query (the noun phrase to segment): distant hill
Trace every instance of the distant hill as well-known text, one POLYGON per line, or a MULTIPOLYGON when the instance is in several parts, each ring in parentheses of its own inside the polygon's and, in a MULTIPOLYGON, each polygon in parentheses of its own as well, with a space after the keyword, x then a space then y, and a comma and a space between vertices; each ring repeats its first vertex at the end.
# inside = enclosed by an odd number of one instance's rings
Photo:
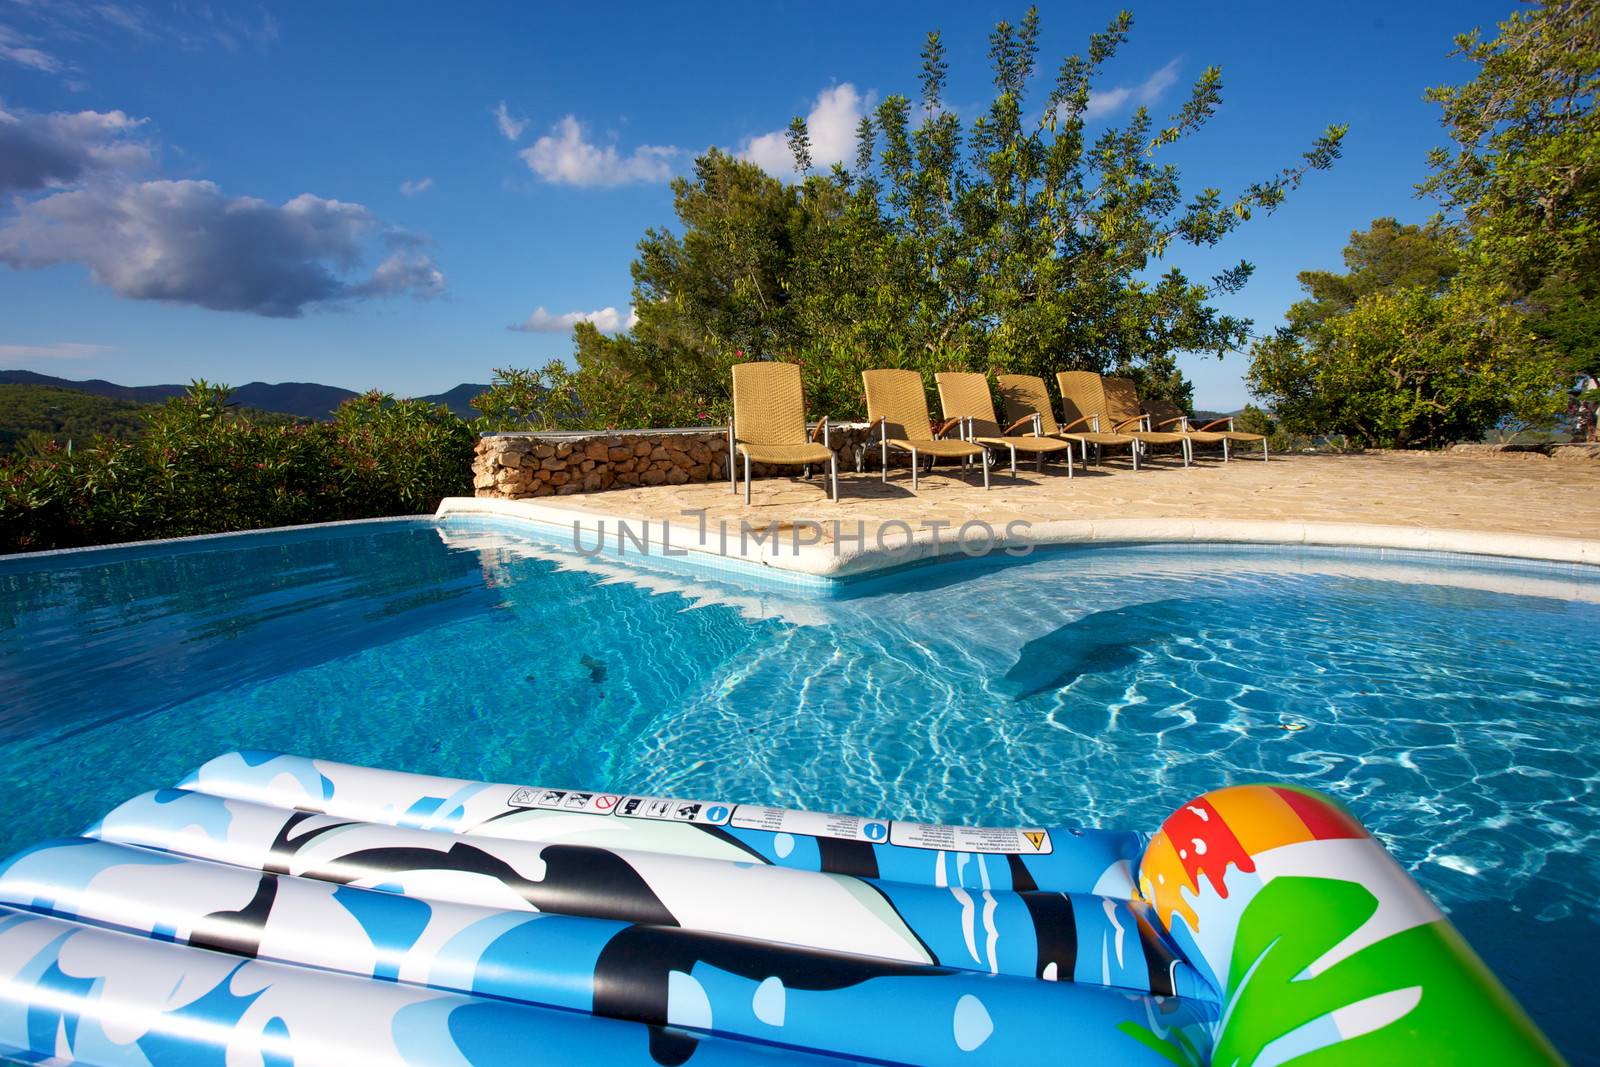
MULTIPOLYGON (((242 407, 312 419, 328 419, 343 401, 357 395, 354 391, 313 383, 277 383, 251 382, 233 389, 233 400, 242 407)), ((74 391, 111 399, 141 403, 157 403, 188 391, 185 385, 125 386, 99 379, 77 381, 59 378, 24 370, 0 371, 0 385, 34 385, 74 391)), ((417 398, 428 402, 444 404, 453 412, 465 418, 473 417, 477 412, 467 402, 490 386, 464 383, 446 392, 417 398)))
POLYGON ((462 383, 444 393, 431 395, 417 398, 431 403, 442 404, 460 417, 468 419, 477 417, 478 411, 470 405, 470 400, 491 388, 488 384, 478 384, 462 383))
POLYGON ((85 444, 98 433, 123 439, 136 433, 145 425, 139 415, 148 406, 135 401, 99 396, 80 391, 37 385, 0 384, 0 457, 10 454, 26 439, 51 440, 63 445, 69 442, 85 444))

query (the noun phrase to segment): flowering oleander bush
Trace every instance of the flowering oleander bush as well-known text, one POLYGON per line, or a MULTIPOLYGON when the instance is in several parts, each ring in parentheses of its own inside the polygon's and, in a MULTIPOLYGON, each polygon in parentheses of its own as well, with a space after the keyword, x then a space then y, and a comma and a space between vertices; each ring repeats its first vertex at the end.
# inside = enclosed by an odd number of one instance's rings
POLYGON ((0 553, 430 511, 444 495, 469 495, 474 427, 440 406, 371 392, 344 403, 331 423, 255 421, 231 408, 228 388, 203 382, 148 414, 145 429, 129 441, 100 437, 85 448, 46 445, 0 463, 0 553))

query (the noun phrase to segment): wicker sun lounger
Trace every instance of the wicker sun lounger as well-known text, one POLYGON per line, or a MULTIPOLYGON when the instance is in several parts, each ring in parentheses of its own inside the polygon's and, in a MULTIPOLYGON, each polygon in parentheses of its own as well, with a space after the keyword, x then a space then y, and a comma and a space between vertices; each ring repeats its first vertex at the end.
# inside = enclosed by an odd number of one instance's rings
POLYGON ((1234 420, 1232 416, 1225 416, 1199 427, 1192 427, 1190 417, 1169 401, 1147 401, 1144 405, 1145 411, 1151 416, 1154 430, 1170 427, 1187 436, 1192 444, 1221 444, 1224 463, 1230 461, 1230 443, 1249 444, 1260 443, 1263 461, 1268 461, 1268 444, 1264 435, 1234 430, 1234 420), (1222 426, 1226 429, 1216 429, 1222 426))
POLYGON ((751 462, 773 465, 800 465, 828 463, 832 500, 838 502, 837 460, 829 441, 828 418, 822 417, 813 433, 807 434, 803 391, 798 365, 778 362, 751 362, 732 366, 733 415, 729 423, 729 478, 734 492, 738 491, 734 458, 743 456, 745 503, 751 502, 751 462))
POLYGON ((989 473, 983 446, 944 436, 961 425, 961 419, 948 419, 936 429, 932 428, 922 376, 917 371, 884 369, 863 371, 869 423, 868 443, 876 430, 881 450, 883 480, 887 481, 889 448, 911 452, 912 490, 917 488, 920 457, 961 459, 964 463, 976 458, 982 468, 985 488, 989 488, 989 473))
POLYGON ((935 375, 943 416, 965 420, 965 439, 998 453, 1003 450, 1009 453, 1011 475, 1015 478, 1018 453, 1035 458, 1037 470, 1042 470, 1044 461, 1051 455, 1065 451, 1068 477, 1073 473, 1071 442, 1043 435, 1040 416, 1036 411, 1016 419, 1003 430, 999 425, 986 375, 972 372, 942 372, 935 375))
POLYGON ((1057 379, 1065 402, 1074 403, 1087 414, 1098 415, 1100 427, 1132 437, 1142 451, 1153 445, 1178 444, 1185 467, 1189 465, 1191 459, 1188 439, 1180 433, 1152 431, 1148 418, 1140 408, 1136 386, 1131 380, 1082 371, 1058 372, 1057 379))
POLYGON ((1079 444, 1083 460, 1087 465, 1089 445, 1095 446, 1097 458, 1103 449, 1109 447, 1129 447, 1135 471, 1138 466, 1138 451, 1134 437, 1121 433, 1102 432, 1097 417, 1079 410, 1069 397, 1064 405, 1067 424, 1063 426, 1057 422, 1052 410, 1052 404, 1044 379, 1032 375, 1007 374, 997 376, 1007 420, 1015 420, 1031 415, 1038 415, 1041 434, 1079 444))

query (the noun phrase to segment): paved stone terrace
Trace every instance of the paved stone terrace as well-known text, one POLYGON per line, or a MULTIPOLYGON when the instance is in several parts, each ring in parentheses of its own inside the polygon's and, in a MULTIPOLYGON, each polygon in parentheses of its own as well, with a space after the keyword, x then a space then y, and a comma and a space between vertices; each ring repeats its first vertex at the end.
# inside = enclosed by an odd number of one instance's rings
POLYGON ((886 486, 875 473, 840 475, 840 502, 835 506, 822 491, 823 479, 758 478, 748 508, 725 482, 630 488, 563 498, 564 508, 684 523, 682 508, 704 508, 711 518, 758 523, 863 519, 867 522, 940 520, 957 525, 978 518, 997 528, 1016 518, 1031 521, 1121 518, 1195 518, 1353 523, 1591 539, 1600 538, 1600 460, 1554 459, 1539 454, 1482 454, 1373 452, 1353 455, 1285 455, 1263 464, 1257 455, 1224 463, 1206 457, 1187 470, 1177 460, 1161 456, 1135 473, 1121 456, 1067 478, 1059 462, 1040 475, 1027 466, 1014 482, 1004 466, 992 472, 993 488, 986 492, 975 469, 963 480, 957 467, 940 465, 912 494, 908 468, 893 466, 886 486))

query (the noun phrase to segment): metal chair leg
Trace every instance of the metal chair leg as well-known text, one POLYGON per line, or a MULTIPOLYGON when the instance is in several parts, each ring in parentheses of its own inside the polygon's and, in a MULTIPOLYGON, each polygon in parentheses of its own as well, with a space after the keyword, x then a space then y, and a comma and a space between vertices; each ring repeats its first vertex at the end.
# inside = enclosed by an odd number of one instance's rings
POLYGON ((919 457, 914 447, 911 451, 912 485, 913 492, 917 491, 918 485, 919 457))
POLYGON ((744 454, 744 502, 748 505, 751 501, 751 461, 748 453, 744 454))
POLYGON ((832 502, 837 503, 839 498, 838 493, 838 483, 837 460, 836 456, 830 456, 829 464, 832 492, 832 502))

